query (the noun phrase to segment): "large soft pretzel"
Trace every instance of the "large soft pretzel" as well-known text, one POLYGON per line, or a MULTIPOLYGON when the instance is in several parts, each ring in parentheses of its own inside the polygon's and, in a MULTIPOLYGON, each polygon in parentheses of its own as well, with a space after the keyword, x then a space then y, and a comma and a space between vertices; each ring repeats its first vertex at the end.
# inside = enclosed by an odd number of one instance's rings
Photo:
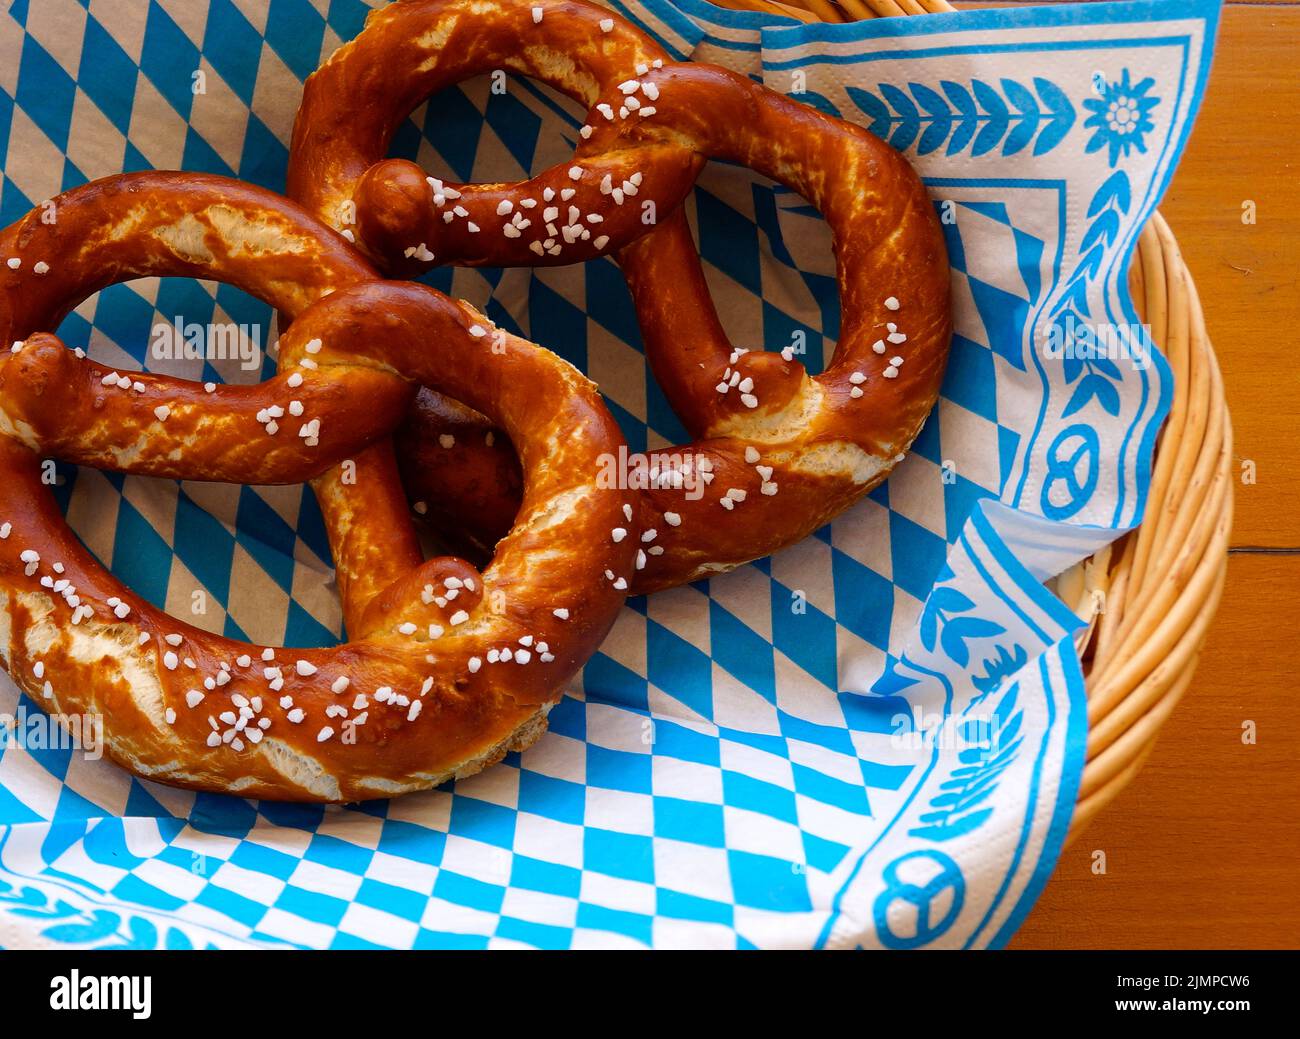
MULTIPOLYGON (((793 543, 825 523, 885 478, 917 434, 938 395, 951 333, 947 259, 938 222, 921 181, 899 154, 861 128, 822 113, 717 67, 675 62, 648 36, 603 8, 578 0, 406 0, 371 14, 364 31, 309 78, 294 131, 289 193, 349 236, 386 271, 409 272, 440 264, 557 265, 615 252, 629 282, 654 375, 696 442, 659 453, 670 461, 640 467, 652 482, 638 503, 645 540, 632 590, 644 592, 725 570, 793 543), (707 158, 740 163, 797 191, 823 213, 833 234, 842 316, 838 347, 827 371, 811 378, 789 349, 780 355, 734 349, 717 318, 681 204, 707 158), (573 160, 519 184, 462 185, 431 178, 412 163, 384 158, 393 131, 417 103, 444 87, 492 69, 506 69, 542 80, 590 107, 573 160), (655 221, 641 221, 651 202, 655 221)), ((483 423, 424 394, 404 439, 408 490, 433 516, 493 523, 488 542, 512 513, 512 459, 483 423), (456 464, 429 465, 456 452, 468 453, 456 464)))
POLYGON ((35 702, 53 713, 101 715, 109 756, 139 775, 178 785, 268 798, 338 801, 390 796, 474 772, 538 738, 560 689, 604 637, 624 599, 639 531, 631 525, 633 494, 596 489, 597 456, 618 449, 623 439, 591 384, 555 354, 508 335, 497 339, 483 316, 423 286, 382 282, 342 239, 278 196, 222 178, 150 172, 109 179, 67 192, 0 235, 0 483, 0 650, 5 668, 35 702), (314 480, 334 551, 350 641, 333 649, 291 650, 248 645, 197 629, 156 610, 108 574, 70 532, 40 474, 45 457, 131 473, 260 484, 314 480), (48 332, 73 305, 109 283, 158 274, 228 281, 264 299, 293 321, 281 339, 280 374, 256 386, 207 386, 156 375, 116 372, 70 350, 48 332), (419 384, 434 386, 490 416, 507 430, 523 464, 523 505, 515 525, 484 572, 452 556, 423 561, 405 507, 389 510, 397 480, 388 436, 419 384))

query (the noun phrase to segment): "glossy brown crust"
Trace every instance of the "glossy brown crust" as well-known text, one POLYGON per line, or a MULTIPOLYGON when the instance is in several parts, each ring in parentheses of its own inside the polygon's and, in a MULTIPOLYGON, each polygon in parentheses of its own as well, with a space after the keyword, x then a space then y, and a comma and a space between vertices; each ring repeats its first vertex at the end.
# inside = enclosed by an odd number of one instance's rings
MULTIPOLYGON (((535 265, 574 262, 614 249, 631 288, 653 372, 696 442, 666 451, 712 473, 695 480, 663 477, 639 497, 640 523, 655 532, 632 587, 642 593, 720 572, 792 544, 827 522, 883 480, 911 444, 938 396, 951 335, 948 265, 941 230, 924 186, 903 157, 866 131, 712 65, 671 63, 654 41, 604 8, 574 0, 542 0, 538 4, 483 0, 407 0, 370 15, 365 30, 309 79, 295 129, 289 181, 291 194, 328 220, 354 216, 358 244, 385 270, 404 272, 442 264, 535 265), (797 191, 824 214, 833 234, 842 316, 841 335, 830 367, 813 379, 792 355, 734 352, 719 322, 680 203, 709 158, 740 163, 797 191), (520 184, 469 185, 430 183, 412 163, 383 159, 393 129, 417 103, 446 86, 497 67, 538 78, 591 107, 573 162, 520 184), (568 180, 584 229, 607 237, 561 241, 535 219, 546 190, 559 191, 568 180), (506 226, 526 211, 532 222, 518 237, 506 237, 506 226), (647 201, 657 209, 650 225, 640 219, 647 201)), ((508 459, 502 450, 479 450, 454 468, 420 465, 449 426, 434 407, 416 412, 398 442, 408 465, 407 488, 443 529, 474 516, 477 540, 489 544, 512 516, 508 459)), ((488 427, 466 429, 462 415, 457 439, 479 443, 488 427)), ((569 201, 553 202, 567 220, 569 201)))
POLYGON ((343 240, 279 197, 223 178, 150 172, 108 179, 57 197, 54 224, 42 223, 40 210, 0 233, 0 256, 22 261, 0 269, 0 334, 5 344, 0 360, 0 652, 11 677, 52 714, 102 714, 107 753, 136 774, 182 786, 268 798, 335 802, 389 796, 472 773, 536 739, 563 685, 601 642, 623 601, 635 536, 614 540, 633 496, 596 489, 597 459, 623 442, 592 384, 552 353, 508 335, 488 349, 489 322, 470 308, 423 286, 382 282, 343 240), (45 456, 127 472, 255 483, 313 481, 334 550, 351 642, 326 650, 265 650, 195 629, 152 608, 104 570, 68 529, 39 471, 45 456), (150 275, 186 275, 236 283, 294 319, 280 343, 281 374, 258 387, 203 387, 179 379, 133 375, 141 390, 103 383, 108 370, 76 355, 44 330, 89 293, 114 281, 150 275), (519 519, 484 572, 452 556, 422 562, 397 481, 389 436, 420 383, 453 394, 502 424, 519 450, 525 476, 519 519), (257 411, 303 401, 304 413, 270 436, 257 411), (304 438, 299 427, 318 419, 319 438, 304 438), (509 663, 488 663, 507 647, 509 663))
POLYGON ((402 0, 371 12, 361 35, 338 49, 307 81, 293 130, 287 193, 334 228, 352 231, 359 247, 394 275, 427 270, 431 264, 404 254, 422 243, 441 264, 512 266, 568 264, 600 255, 645 232, 639 205, 613 206, 599 187, 607 172, 617 185, 640 168, 657 177, 656 198, 667 210, 687 195, 697 171, 679 144, 643 143, 626 155, 613 148, 582 148, 580 162, 558 165, 521 184, 446 185, 455 193, 442 199, 415 163, 384 159, 393 134, 404 118, 427 97, 476 75, 503 70, 542 81, 589 107, 621 95, 618 88, 639 66, 669 59, 655 41, 607 9, 576 0, 402 0), (548 205, 604 214, 605 220, 585 241, 565 242, 561 234, 547 235, 542 214, 548 205), (532 222, 526 232, 512 239, 502 233, 518 211, 532 222), (562 247, 559 255, 537 254, 529 246, 553 237, 562 247), (610 237, 609 248, 596 247, 600 233, 610 237), (519 205, 527 197, 539 202, 532 210, 519 205), (508 200, 511 212, 498 215, 498 207, 508 200), (534 22, 533 8, 541 9, 542 19, 534 22), (455 215, 460 205, 471 217, 455 215))
POLYGON ((475 559, 489 559, 497 541, 512 526, 522 494, 522 475, 514 449, 503 432, 487 423, 481 414, 440 394, 422 387, 394 438, 404 446, 397 456, 403 485, 409 489, 426 485, 428 471, 437 469, 436 492, 427 498, 412 497, 411 504, 418 521, 426 522, 450 548, 475 559))

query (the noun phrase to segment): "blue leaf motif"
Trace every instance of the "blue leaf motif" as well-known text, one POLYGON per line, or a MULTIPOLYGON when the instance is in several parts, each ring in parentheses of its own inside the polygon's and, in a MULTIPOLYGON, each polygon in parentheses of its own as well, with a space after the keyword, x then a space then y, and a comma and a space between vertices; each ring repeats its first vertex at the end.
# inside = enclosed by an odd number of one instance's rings
POLYGON ((104 910, 95 910, 90 915, 90 923, 66 924, 56 925, 41 932, 43 936, 62 943, 89 944, 115 934, 121 920, 117 914, 104 910))
POLYGON ((938 842, 951 840, 977 829, 993 814, 993 807, 981 807, 996 791, 999 780, 1014 761, 1022 744, 1019 734, 1024 712, 1015 709, 1020 684, 1014 682, 999 704, 993 719, 997 726, 996 741, 989 747, 968 747, 957 754, 960 765, 952 770, 929 805, 932 810, 919 815, 920 825, 909 830, 909 834, 938 842))
MULTIPOLYGON (((1129 179, 1122 170, 1116 170, 1102 183, 1089 203, 1087 217, 1090 222, 1084 232, 1079 247, 1080 259, 1050 311, 1054 327, 1064 334, 1067 318, 1073 318, 1076 323, 1085 323, 1091 312, 1088 290, 1090 281, 1098 276, 1108 249, 1114 245, 1120 234, 1121 215, 1128 212, 1132 199, 1129 179)), ((1068 417, 1080 411, 1095 399, 1108 414, 1118 415, 1120 407, 1118 389, 1106 381, 1122 382, 1122 376, 1117 365, 1107 357, 1074 357, 1067 354, 1063 359, 1063 371, 1067 384, 1074 385, 1086 366, 1089 374, 1074 390, 1061 415, 1068 417)), ((1084 106, 1093 106, 1094 102, 1086 101, 1084 106)))
POLYGON ((1085 319, 1091 315, 1091 306, 1088 296, 1088 281, 1087 272, 1077 269, 1067 289, 1069 300, 1077 312, 1080 319, 1085 319))
POLYGON ((1122 376, 1118 367, 1110 358, 1099 356, 1091 359, 1091 365, 1098 371, 1106 376, 1110 379, 1117 382, 1122 382, 1122 376))
POLYGON ((971 157, 977 157, 981 156, 992 150, 1005 133, 1008 125, 1006 121, 991 121, 986 123, 976 136, 971 148, 971 157))
POLYGON ((1006 628, 996 623, 980 617, 960 617, 949 621, 944 627, 940 639, 945 653, 960 666, 965 667, 969 660, 969 649, 965 643, 970 639, 986 637, 1004 633, 1006 628))
POLYGON ((952 114, 942 95, 926 85, 914 82, 909 84, 909 88, 923 110, 930 116, 941 119, 948 119, 952 114))
POLYGON ((923 132, 917 145, 917 155, 924 155, 930 154, 942 146, 953 126, 950 119, 935 119, 923 132))
POLYGON ((1038 126, 1039 118, 1036 114, 1021 120, 1009 134, 1004 142, 1002 150, 1002 155, 1013 155, 1024 149, 1033 138, 1038 126))
POLYGON ((871 687, 871 693, 878 696, 889 696, 894 695, 918 683, 919 679, 902 674, 898 669, 896 662, 891 661, 887 665, 882 675, 871 687))
POLYGON ((132 937, 131 948, 142 949, 154 949, 158 943, 158 931, 156 926, 150 921, 143 917, 134 917, 130 920, 129 929, 132 937))
POLYGON ((1017 739, 1023 719, 1023 712, 1016 712, 1009 719, 999 734, 999 741, 1003 746, 999 753, 998 759, 1004 758, 1020 744, 1017 739))
MULTIPOLYGON (((964 811, 974 807, 984 801, 996 791, 998 782, 1013 760, 1013 757, 999 757, 998 763, 979 768, 972 781, 960 784, 960 789, 947 794, 938 795, 931 803, 935 808, 948 807, 956 811, 964 811), (938 803, 941 797, 946 799, 943 804, 938 803)), ((1018 749, 1019 741, 1013 743, 1013 750, 1018 749)))
POLYGON ((1061 142, 1074 124, 1076 114, 1067 96, 1053 83, 1040 77, 1035 77, 1033 81, 1035 89, 1043 103, 1052 114, 1052 118, 1041 132, 1033 150, 1034 157, 1045 154, 1061 142))
POLYGON ((32 907, 44 907, 48 900, 46 895, 41 891, 32 887, 24 887, 14 894, 5 896, 4 901, 32 907))
MULTIPOLYGON (((939 795, 930 803, 937 807, 943 804, 960 805, 969 803, 968 799, 976 795, 1004 772, 1014 755, 1010 757, 1001 752, 993 761, 989 757, 990 751, 982 747, 976 746, 962 751, 962 759, 974 763, 953 769, 948 780, 941 784, 939 789, 946 791, 958 791, 957 796, 939 795)), ((994 733, 988 731, 981 734, 983 739, 990 739, 994 733)), ((999 736, 999 744, 1015 738, 999 736)), ((1014 726, 1018 732, 1019 726, 1018 721, 1014 726)))
POLYGON ((1101 239, 1103 245, 1111 245, 1120 232, 1120 215, 1115 209, 1108 209, 1088 227, 1081 241, 1080 252, 1085 251, 1094 245, 1101 239))
POLYGON ((140 917, 131 917, 128 923, 129 939, 115 944, 100 946, 100 951, 152 950, 156 947, 158 939, 157 928, 147 919, 140 917))
POLYGON ((975 96, 978 102, 989 116, 996 120, 1006 121, 1010 114, 1010 110, 997 92, 985 82, 978 80, 973 80, 972 85, 975 96))
POLYGON ((841 114, 837 107, 824 95, 818 92, 806 90, 799 95, 799 100, 833 117, 840 118, 841 114))
MULTIPOLYGON (((940 586, 933 589, 924 607, 920 624, 920 632, 923 644, 927 650, 934 651, 938 621, 942 619, 947 621, 947 614, 964 612, 973 608, 975 603, 957 588, 940 586)), ((953 576, 949 571, 948 576, 953 576)))
POLYGON ((984 674, 972 677, 972 683, 980 691, 980 695, 972 700, 966 711, 971 710, 999 688, 1003 681, 1017 673, 1027 663, 1028 655, 1024 647, 1017 643, 1009 649, 1003 645, 996 646, 997 656, 983 660, 984 674))
POLYGON ((1071 385, 1081 375, 1084 369, 1084 364, 1083 360, 1075 356, 1067 355, 1062 358, 1063 373, 1066 383, 1071 385))
POLYGON ((886 101, 894 109, 900 120, 899 124, 892 136, 889 143, 899 151, 905 151, 915 139, 919 131, 920 123, 920 113, 906 92, 891 84, 880 83, 879 88, 886 101))
POLYGON ((1021 117, 1003 143, 1002 155, 1012 155, 1022 150, 1029 144, 1038 128, 1040 117, 1036 99, 1028 89, 1013 80, 1005 78, 1000 83, 1008 98, 1021 117))
POLYGON ((1086 271, 1090 276, 1095 278, 1099 268, 1104 258, 1104 248, 1098 245, 1089 250, 1081 259, 1075 273, 1074 278, 1078 280, 1081 272, 1086 271))
POLYGON ((881 139, 887 139, 890 130, 891 120, 890 113, 882 101, 870 92, 856 87, 850 86, 845 89, 851 99, 866 116, 871 121, 868 130, 881 139))
POLYGON ((1011 104, 1020 114, 1038 116, 1039 112, 1037 102, 1032 92, 1017 82, 1008 78, 1001 79, 1001 85, 1011 104))
POLYGON ((923 837, 936 841, 952 840, 976 829, 992 815, 992 808, 986 808, 960 817, 955 821, 949 821, 950 812, 927 813, 919 818, 923 821, 944 820, 939 824, 912 828, 909 833, 914 836, 923 837))
POLYGON ((78 915, 80 911, 67 903, 60 900, 53 906, 45 905, 38 907, 13 909, 10 914, 21 917, 52 920, 61 919, 78 915))
POLYGON ((939 609, 945 612, 962 612, 972 609, 975 605, 973 601, 958 589, 953 587, 943 587, 935 590, 934 599, 939 609))
POLYGON ((176 927, 170 927, 166 935, 165 944, 166 949, 175 951, 182 950, 189 950, 193 948, 193 944, 185 933, 176 927))
POLYGON ((936 808, 948 808, 959 811, 969 809, 979 804, 993 794, 997 788, 997 781, 1003 770, 995 769, 992 775, 982 774, 979 782, 973 789, 962 784, 960 789, 952 792, 938 795, 931 800, 930 804, 936 808))
POLYGON ((1076 388, 1062 413, 1063 418, 1068 417, 1080 410, 1095 398, 1104 410, 1112 416, 1117 416, 1120 408, 1120 401, 1117 387, 1101 375, 1092 373, 1082 380, 1076 388))
POLYGON ((978 108, 972 95, 960 84, 950 81, 942 81, 940 86, 959 115, 955 130, 946 150, 946 155, 953 155, 964 149, 978 128, 978 108))
POLYGON ((976 136, 971 151, 972 158, 985 154, 994 148, 1006 133, 1009 123, 1009 110, 999 95, 987 84, 976 79, 973 83, 974 94, 988 114, 988 121, 976 136))
POLYGON ((1067 284, 1062 295, 1053 306, 1052 311, 1053 315, 1058 315, 1067 308, 1072 307, 1077 312, 1076 319, 1081 315, 1088 315, 1090 310, 1087 298, 1087 290, 1088 280, 1085 271, 1076 271, 1067 284))
POLYGON ((978 113, 976 101, 963 85, 949 80, 943 80, 939 85, 963 120, 976 120, 978 113))
POLYGON ((79 912, 76 908, 61 900, 56 901, 54 905, 49 905, 49 896, 41 890, 34 887, 27 887, 17 890, 8 882, 0 880, 0 902, 19 907, 10 909, 11 915, 29 918, 53 920, 66 918, 79 912))
POLYGON ((921 83, 909 83, 909 89, 931 121, 922 134, 917 145, 918 156, 928 154, 936 150, 944 143, 952 129, 952 113, 941 94, 921 83))
POLYGON ((1100 187, 1088 207, 1087 218, 1092 219, 1113 201, 1121 212, 1127 213, 1131 203, 1131 191, 1128 176, 1121 170, 1117 170, 1100 187))

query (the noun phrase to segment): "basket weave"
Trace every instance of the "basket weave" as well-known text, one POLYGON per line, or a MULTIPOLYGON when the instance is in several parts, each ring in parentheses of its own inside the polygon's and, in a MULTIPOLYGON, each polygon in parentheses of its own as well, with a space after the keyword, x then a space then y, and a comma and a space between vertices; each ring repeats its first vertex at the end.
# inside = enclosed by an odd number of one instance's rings
MULTIPOLYGON (((1207 335, 1199 296, 1170 229, 1158 212, 1142 231, 1129 279, 1137 310, 1171 365, 1176 382, 1173 406, 1159 438, 1145 521, 1138 528, 1056 579, 1055 591, 1090 624, 1077 639, 1086 678, 1089 729, 1085 766, 1069 833, 1070 841, 1133 779, 1151 751, 1159 729, 1190 684, 1224 585, 1233 500, 1231 473, 1232 430, 1219 367, 1207 335)), ((790 16, 805 21, 845 22, 866 18, 955 11, 944 0, 716 0, 722 6, 790 16)))

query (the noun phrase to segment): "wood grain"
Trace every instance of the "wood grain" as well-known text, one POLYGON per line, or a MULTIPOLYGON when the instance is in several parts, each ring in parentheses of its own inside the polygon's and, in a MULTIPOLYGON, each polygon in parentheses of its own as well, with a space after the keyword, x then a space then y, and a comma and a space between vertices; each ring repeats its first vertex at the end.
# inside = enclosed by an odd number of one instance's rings
POLYGON ((1300 324, 1299 257, 1295 189, 1300 166, 1300 78, 1296 65, 1296 41, 1300 36, 1300 6, 1244 6, 1225 9, 1206 101, 1185 155, 1162 206, 1200 290, 1209 330, 1222 365, 1233 420, 1238 464, 1254 462, 1257 483, 1237 482, 1233 545, 1300 547, 1300 511, 1294 508, 1300 456, 1300 371, 1293 341, 1300 324), (1243 204, 1255 204, 1256 224, 1243 224, 1243 204))
POLYGON ((1143 771, 1064 854, 1040 901, 1011 945, 1015 948, 1292 948, 1300 946, 1300 890, 1296 868, 1300 855, 1300 765, 1296 757, 1296 589, 1300 581, 1300 557, 1237 553, 1231 557, 1224 598, 1191 689, 1165 726, 1143 771), (1258 743, 1243 744, 1243 723, 1254 722, 1258 743), (1105 853, 1106 874, 1093 874, 1094 855, 1105 853))

